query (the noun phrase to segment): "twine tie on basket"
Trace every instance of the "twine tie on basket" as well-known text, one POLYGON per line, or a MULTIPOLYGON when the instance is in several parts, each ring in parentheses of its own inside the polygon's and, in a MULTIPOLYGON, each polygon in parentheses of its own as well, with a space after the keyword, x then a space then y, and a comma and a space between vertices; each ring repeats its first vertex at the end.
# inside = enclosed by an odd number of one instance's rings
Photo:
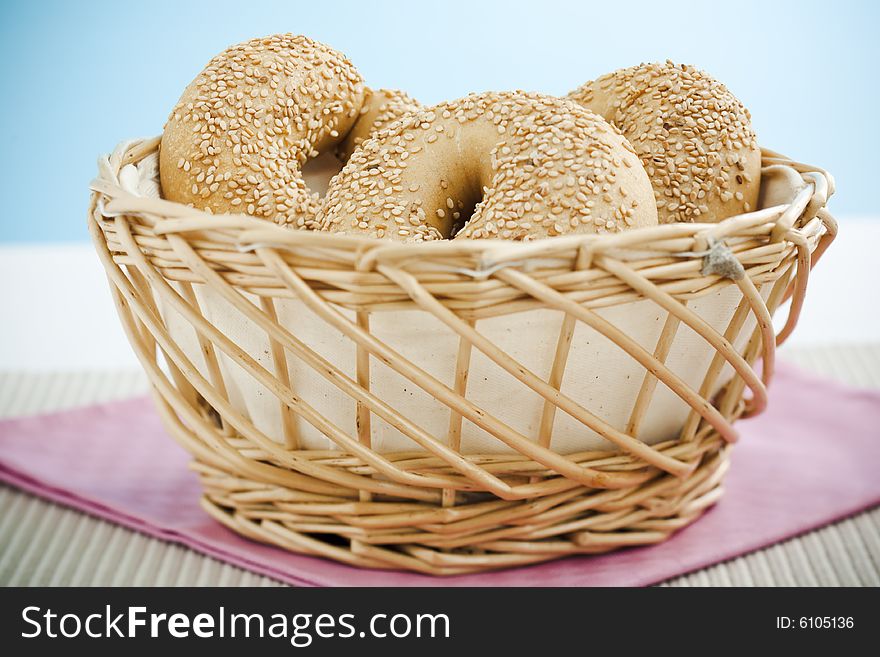
POLYGON ((710 242, 710 248, 706 251, 692 254, 703 256, 703 266, 701 270, 702 276, 716 274, 734 280, 741 280, 745 275, 745 270, 731 249, 722 240, 710 242))

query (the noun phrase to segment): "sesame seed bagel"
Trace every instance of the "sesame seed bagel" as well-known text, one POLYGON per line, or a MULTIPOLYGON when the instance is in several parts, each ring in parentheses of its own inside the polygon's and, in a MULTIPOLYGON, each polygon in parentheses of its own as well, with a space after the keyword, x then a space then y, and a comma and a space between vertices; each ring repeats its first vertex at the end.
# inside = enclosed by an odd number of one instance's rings
POLYGON ((320 200, 305 184, 300 168, 309 159, 335 146, 356 122, 365 95, 361 77, 346 56, 304 36, 286 34, 251 40, 231 47, 214 57, 184 92, 167 121, 161 141, 160 174, 164 198, 218 213, 243 213, 301 227, 310 224, 320 200))
POLYGON ((727 217, 756 209, 760 183, 761 156, 748 110, 724 85, 696 68, 667 62, 651 63, 618 70, 586 84, 569 94, 570 98, 599 114, 620 129, 632 145, 644 165, 654 190, 660 223, 706 221, 718 221, 727 217))
POLYGON ((657 225, 650 181, 624 136, 601 118, 566 99, 521 92, 475 94, 407 115, 359 146, 330 186, 316 224, 324 230, 408 241, 422 241, 446 238, 501 238, 523 240, 573 233, 615 232, 631 226, 657 225))
POLYGON ((375 90, 365 87, 364 101, 357 119, 345 137, 338 143, 333 151, 324 151, 316 158, 309 160, 302 168, 303 177, 310 190, 324 196, 333 177, 339 173, 342 167, 358 144, 382 129, 386 127, 409 111, 417 111, 422 105, 402 91, 381 89, 375 90))
POLYGON ((403 91, 388 89, 382 89, 374 90, 366 87, 365 95, 358 119, 345 137, 337 146, 337 156, 343 162, 347 161, 356 147, 365 140, 408 113, 420 110, 422 105, 403 91))

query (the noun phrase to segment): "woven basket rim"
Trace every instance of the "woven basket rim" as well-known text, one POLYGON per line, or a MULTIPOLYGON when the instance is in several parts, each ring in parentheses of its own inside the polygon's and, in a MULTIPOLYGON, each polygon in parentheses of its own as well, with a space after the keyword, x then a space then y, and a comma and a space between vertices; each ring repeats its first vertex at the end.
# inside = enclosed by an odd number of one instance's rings
POLYGON ((543 238, 524 242, 500 239, 456 240, 448 239, 422 243, 404 243, 374 237, 297 229, 244 214, 214 214, 163 198, 153 199, 136 196, 125 190, 118 182, 118 173, 126 164, 135 164, 159 149, 161 137, 122 141, 115 152, 125 151, 116 168, 108 154, 99 159, 100 176, 89 183, 94 197, 106 196, 112 200, 105 203, 98 197, 97 208, 106 217, 124 214, 148 214, 166 219, 153 229, 158 234, 177 232, 199 232, 209 239, 214 231, 231 231, 236 232, 240 250, 247 251, 264 244, 282 248, 307 247, 331 252, 344 250, 358 253, 358 267, 368 269, 374 262, 398 262, 412 258, 444 260, 465 257, 473 260, 481 266, 474 273, 480 276, 503 263, 545 257, 578 250, 588 253, 617 249, 662 238, 695 238, 699 250, 733 232, 746 223, 769 221, 787 214, 792 215, 791 227, 803 227, 802 218, 811 219, 811 213, 802 212, 809 203, 823 208, 835 189, 834 177, 822 168, 798 162, 769 149, 762 148, 762 166, 785 165, 811 176, 814 188, 810 194, 802 193, 788 203, 732 216, 718 222, 676 223, 634 228, 614 234, 576 234, 543 238))

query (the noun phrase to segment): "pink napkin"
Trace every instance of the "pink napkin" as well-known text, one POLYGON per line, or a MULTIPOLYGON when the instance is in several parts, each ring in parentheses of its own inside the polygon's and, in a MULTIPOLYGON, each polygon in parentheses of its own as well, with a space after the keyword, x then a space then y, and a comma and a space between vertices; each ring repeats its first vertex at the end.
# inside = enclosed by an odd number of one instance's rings
POLYGON ((55 501, 166 540, 177 542, 222 560, 297 585, 332 586, 406 585, 471 586, 630 586, 650 584, 752 551, 880 503, 880 392, 859 390, 819 379, 782 364, 771 389, 770 408, 763 416, 737 424, 743 438, 735 449, 723 499, 701 519, 662 544, 596 556, 576 557, 499 572, 439 578, 403 572, 363 570, 313 557, 297 555, 244 539, 212 520, 198 505, 199 487, 195 475, 187 469, 188 455, 165 434, 149 399, 142 398, 0 423, 0 480, 55 501))

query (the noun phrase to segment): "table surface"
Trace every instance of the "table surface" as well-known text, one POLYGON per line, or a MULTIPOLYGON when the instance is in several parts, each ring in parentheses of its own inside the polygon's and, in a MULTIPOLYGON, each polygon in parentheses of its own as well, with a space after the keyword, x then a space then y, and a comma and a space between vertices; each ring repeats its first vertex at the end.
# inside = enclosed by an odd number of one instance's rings
MULTIPOLYGON (((147 386, 115 316, 103 274, 89 244, 83 245, 0 246, 0 307, 13 309, 0 328, 0 417, 39 413, 142 394, 147 386)), ((0 585, 279 585, 273 580, 240 569, 195 552, 62 507, 8 487, 0 486, 0 585)), ((880 243, 880 221, 842 221, 840 235, 811 278, 807 301, 797 330, 779 356, 808 369, 856 386, 880 388, 880 305, 865 296, 864 281, 875 280, 876 243, 880 243)), ((880 507, 743 557, 671 580, 667 585, 880 585, 880 507)))

